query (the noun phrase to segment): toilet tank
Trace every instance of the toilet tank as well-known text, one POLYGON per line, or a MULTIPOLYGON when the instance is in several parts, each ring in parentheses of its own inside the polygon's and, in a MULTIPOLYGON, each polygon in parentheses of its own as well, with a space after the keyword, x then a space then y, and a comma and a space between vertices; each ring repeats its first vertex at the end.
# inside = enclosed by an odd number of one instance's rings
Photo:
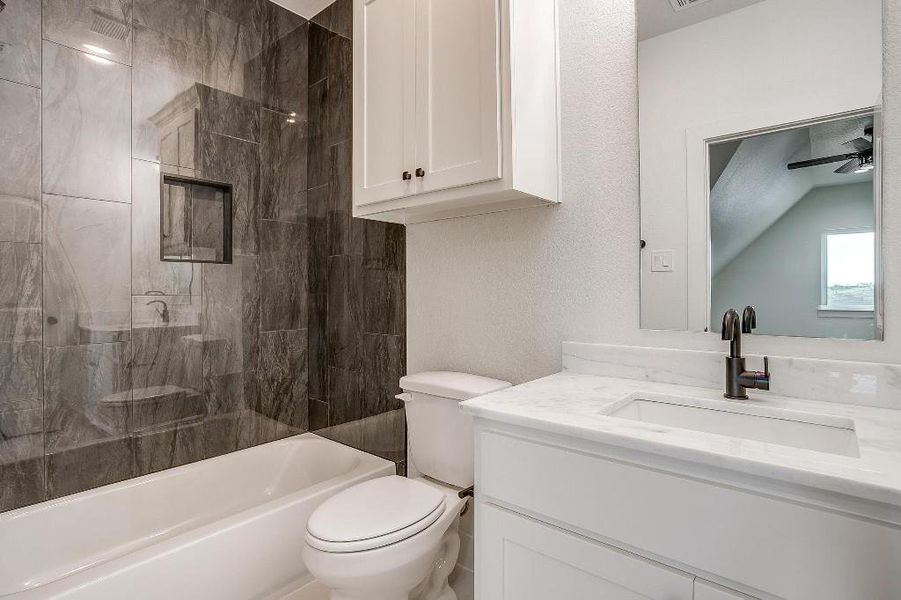
POLYGON ((473 485, 474 473, 473 429, 471 416, 462 413, 459 402, 509 387, 509 382, 463 373, 439 371, 418 373, 401 378, 400 386, 404 391, 403 398, 405 402, 410 461, 420 473, 438 481, 463 488, 473 485))

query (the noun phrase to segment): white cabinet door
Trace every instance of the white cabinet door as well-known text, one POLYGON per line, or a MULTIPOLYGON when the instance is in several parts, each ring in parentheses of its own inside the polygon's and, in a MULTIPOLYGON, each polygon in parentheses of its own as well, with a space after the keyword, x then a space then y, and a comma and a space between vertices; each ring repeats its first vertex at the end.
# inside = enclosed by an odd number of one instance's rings
POLYGON ((416 190, 421 193, 497 179, 501 176, 500 88, 498 0, 416 0, 416 169, 416 190))
POLYGON ((545 600, 556 598, 571 600, 692 600, 693 578, 689 575, 488 504, 480 504, 476 512, 477 524, 476 600, 545 600))
POLYGON ((700 579, 696 579, 695 583, 694 600, 756 600, 750 596, 734 591, 700 579))
POLYGON ((414 33, 416 0, 355 0, 354 66, 355 72, 354 104, 359 108, 354 111, 354 135, 360 137, 355 143, 354 172, 357 183, 356 204, 362 205, 401 197, 413 193, 415 105, 415 48, 414 33), (404 179, 404 172, 409 173, 408 179, 404 179))

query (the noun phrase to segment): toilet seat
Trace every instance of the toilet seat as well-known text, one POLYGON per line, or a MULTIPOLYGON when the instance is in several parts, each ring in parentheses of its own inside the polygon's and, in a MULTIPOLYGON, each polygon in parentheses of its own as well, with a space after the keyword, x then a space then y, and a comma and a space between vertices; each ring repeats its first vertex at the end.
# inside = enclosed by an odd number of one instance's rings
POLYGON ((349 488, 328 499, 313 512, 307 524, 306 541, 311 547, 328 553, 349 553, 375 549, 397 543, 410 538, 421 532, 437 521, 445 511, 446 495, 433 487, 412 479, 396 476, 388 476, 367 481, 349 488))

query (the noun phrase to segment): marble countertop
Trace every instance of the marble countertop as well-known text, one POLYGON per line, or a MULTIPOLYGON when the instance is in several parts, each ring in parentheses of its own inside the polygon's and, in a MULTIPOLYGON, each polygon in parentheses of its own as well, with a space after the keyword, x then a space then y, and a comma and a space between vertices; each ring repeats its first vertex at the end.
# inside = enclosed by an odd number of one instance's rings
POLYGON ((787 483, 901 507, 901 411, 889 409, 797 399, 749 390, 751 401, 734 401, 739 405, 785 409, 854 420, 860 457, 852 457, 629 420, 605 415, 615 404, 636 393, 658 394, 705 400, 723 400, 721 390, 569 372, 563 372, 464 402, 463 410, 476 417, 594 441, 787 483))

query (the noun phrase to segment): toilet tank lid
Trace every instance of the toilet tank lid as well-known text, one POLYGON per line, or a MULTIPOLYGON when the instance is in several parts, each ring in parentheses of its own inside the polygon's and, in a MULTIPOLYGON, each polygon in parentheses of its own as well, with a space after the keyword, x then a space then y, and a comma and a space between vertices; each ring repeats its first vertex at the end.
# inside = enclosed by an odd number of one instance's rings
POLYGON ((465 400, 500 390, 511 386, 510 382, 464 373, 444 371, 433 371, 404 376, 400 380, 400 387, 405 391, 423 393, 441 397, 459 400, 465 400))

